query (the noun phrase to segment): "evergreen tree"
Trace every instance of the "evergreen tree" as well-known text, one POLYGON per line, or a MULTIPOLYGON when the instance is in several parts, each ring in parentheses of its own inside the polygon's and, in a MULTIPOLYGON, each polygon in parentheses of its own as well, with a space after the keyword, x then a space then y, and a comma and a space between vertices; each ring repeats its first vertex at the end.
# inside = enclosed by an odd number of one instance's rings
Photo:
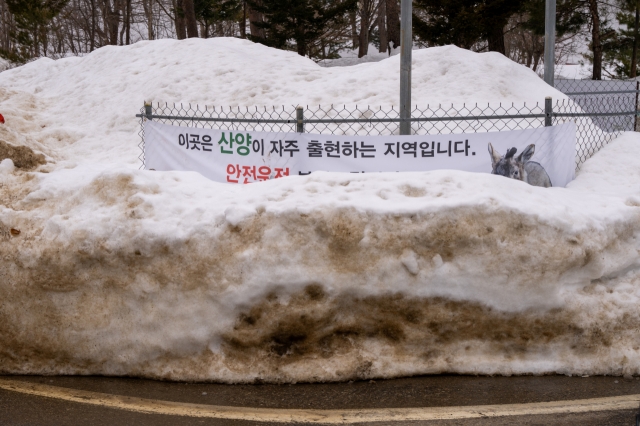
POLYGON ((24 62, 31 58, 38 57, 42 54, 46 55, 49 26, 51 22, 61 11, 69 0, 6 0, 9 12, 12 14, 15 20, 17 30, 10 35, 18 47, 14 51, 8 52, 4 51, 0 51, 0 55, 16 62, 24 62))
MULTIPOLYGON (((453 44, 468 49, 479 43, 486 42, 489 50, 505 53, 504 30, 510 18, 517 13, 525 19, 520 20, 519 27, 538 36, 543 36, 545 31, 545 0, 415 0, 414 32, 419 39, 430 45, 438 45, 453 44)), ((585 12, 585 0, 557 0, 556 31, 559 37, 580 31, 587 21, 588 13, 585 12)))
POLYGON ((194 0, 195 14, 197 18, 209 25, 219 22, 228 21, 237 21, 243 10, 244 3, 239 0, 194 0))
POLYGON ((347 12, 354 9, 357 4, 356 0, 249 0, 248 3, 252 9, 262 14, 264 22, 251 22, 256 26, 265 30, 264 37, 249 36, 253 40, 272 47, 283 49, 292 48, 291 41, 295 41, 295 49, 299 55, 306 56, 309 52, 310 45, 322 35, 326 27, 335 21, 344 19, 347 12))
POLYGON ((618 21, 621 25, 614 36, 605 42, 603 46, 605 61, 613 71, 613 77, 620 78, 635 78, 638 74, 638 59, 639 35, 638 30, 640 15, 640 0, 621 0, 619 5, 620 9, 616 16, 618 21))
POLYGON ((470 48, 475 44, 482 41, 487 41, 489 51, 496 51, 505 54, 504 29, 510 17, 521 10, 525 4, 525 0, 414 0, 415 13, 413 19, 414 32, 418 38, 432 45, 454 44, 466 48, 470 48))
MULTIPOLYGON (((556 33, 557 37, 562 37, 567 34, 578 32, 586 23, 587 19, 585 14, 581 9, 584 2, 581 0, 556 0, 556 33)), ((524 3, 522 11, 527 15, 527 20, 524 27, 530 30, 537 35, 545 35, 545 8, 546 0, 528 0, 524 3)))
POLYGON ((471 0, 414 0, 413 32, 415 36, 422 41, 426 42, 431 46, 453 44, 468 50, 482 38, 481 19, 478 15, 477 10, 478 2, 471 0), (421 11, 426 15, 423 19, 421 11))

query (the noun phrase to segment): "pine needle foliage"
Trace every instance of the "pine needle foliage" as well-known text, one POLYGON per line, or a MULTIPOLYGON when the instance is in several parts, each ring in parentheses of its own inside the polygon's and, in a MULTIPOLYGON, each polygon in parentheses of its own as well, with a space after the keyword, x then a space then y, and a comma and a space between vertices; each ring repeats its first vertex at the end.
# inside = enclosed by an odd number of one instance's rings
POLYGON ((265 29, 265 37, 259 37, 251 36, 252 40, 275 48, 295 50, 300 55, 305 56, 309 54, 309 48, 324 32, 326 27, 338 20, 344 19, 346 14, 357 7, 357 0, 249 0, 248 4, 255 10, 263 14, 264 22, 251 22, 256 26, 265 29))

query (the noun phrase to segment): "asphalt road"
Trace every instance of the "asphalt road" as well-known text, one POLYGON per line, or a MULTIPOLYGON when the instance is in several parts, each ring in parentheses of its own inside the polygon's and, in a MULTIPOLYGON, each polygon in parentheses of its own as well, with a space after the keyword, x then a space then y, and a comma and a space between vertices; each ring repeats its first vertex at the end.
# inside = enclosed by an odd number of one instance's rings
MULTIPOLYGON (((155 381, 125 378, 81 377, 0 376, 0 380, 7 379, 114 395, 130 396, 155 400, 224 406, 284 409, 352 409, 465 406, 495 404, 512 404, 607 397, 634 394, 640 394, 640 378, 547 376, 541 377, 501 377, 429 376, 371 382, 367 381, 335 384, 257 385, 197 384, 155 381)), ((138 413, 125 410, 32 395, 0 389, 0 426, 141 425, 255 425, 272 423, 200 418, 138 413)), ((634 425, 637 409, 556 415, 536 415, 442 421, 390 422, 374 423, 378 425, 419 424, 436 425, 634 425)))

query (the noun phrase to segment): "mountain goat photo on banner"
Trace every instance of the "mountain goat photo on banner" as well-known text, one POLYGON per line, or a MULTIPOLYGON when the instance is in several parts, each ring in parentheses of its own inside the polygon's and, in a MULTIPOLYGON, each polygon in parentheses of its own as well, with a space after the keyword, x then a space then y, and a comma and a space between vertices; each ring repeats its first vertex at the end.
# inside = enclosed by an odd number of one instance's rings
POLYGON ((491 157, 492 165, 492 174, 499 175, 514 179, 523 181, 533 186, 548 187, 553 187, 550 178, 543 166, 539 163, 534 161, 530 161, 535 152, 535 144, 528 145, 520 155, 515 157, 517 150, 515 147, 508 149, 506 154, 502 157, 494 148, 490 142, 487 147, 491 157))

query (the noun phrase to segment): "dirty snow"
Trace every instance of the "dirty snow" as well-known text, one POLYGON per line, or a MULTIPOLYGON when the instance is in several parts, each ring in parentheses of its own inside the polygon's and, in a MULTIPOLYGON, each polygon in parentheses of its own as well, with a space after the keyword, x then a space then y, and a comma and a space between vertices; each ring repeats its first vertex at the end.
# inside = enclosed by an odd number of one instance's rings
MULTIPOLYGON (((347 67, 323 68, 297 55, 234 39, 141 42, 129 47, 105 47, 83 58, 45 59, 0 73, 0 111, 8 120, 0 129, 0 139, 44 153, 48 163, 31 172, 21 170, 5 159, 0 169, 0 373, 105 374, 191 380, 287 382, 341 380, 446 372, 481 374, 640 374, 639 305, 640 299, 640 158, 635 154, 640 137, 627 132, 587 162, 568 188, 538 188, 498 176, 451 171, 359 175, 320 173, 244 186, 220 185, 192 172, 154 172, 137 170, 138 143, 136 113, 144 99, 197 102, 222 105, 326 103, 396 104, 398 57, 347 67)), ((521 102, 561 96, 530 71, 496 54, 478 54, 448 46, 414 52, 414 96, 417 103, 460 102, 521 102)))

